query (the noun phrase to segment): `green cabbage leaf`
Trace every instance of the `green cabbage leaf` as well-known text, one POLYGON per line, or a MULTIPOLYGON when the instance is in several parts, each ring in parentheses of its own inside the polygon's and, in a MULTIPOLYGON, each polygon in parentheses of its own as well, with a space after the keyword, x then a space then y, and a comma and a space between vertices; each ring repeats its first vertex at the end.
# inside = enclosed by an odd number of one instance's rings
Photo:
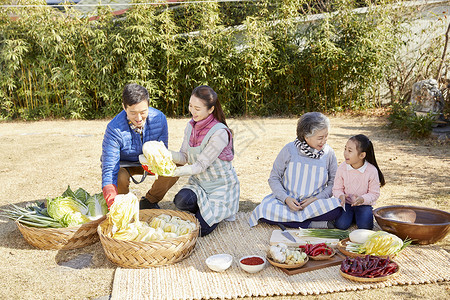
POLYGON ((80 225, 88 222, 91 221, 87 216, 79 212, 74 212, 70 213, 66 213, 59 221, 64 227, 70 227, 80 225))
POLYGON ((88 212, 89 216, 93 217, 97 217, 105 215, 108 213, 108 208, 105 200, 102 193, 98 193, 91 196, 86 200, 86 204, 88 208, 88 212))
MULTIPOLYGON (((88 207, 82 202, 75 199, 71 197, 60 196, 55 198, 47 198, 47 212, 51 217, 59 222, 64 226, 67 224, 72 224, 75 222, 66 220, 72 220, 72 218, 81 221, 87 221, 85 223, 90 220, 86 216, 88 212, 88 207), (75 217, 65 216, 68 215, 74 214, 77 213, 84 215, 85 219, 79 216, 75 217)), ((77 225, 83 223, 78 223, 77 225)))
POLYGON ((61 195, 67 197, 71 197, 85 204, 86 204, 87 200, 90 196, 89 193, 82 188, 78 188, 75 192, 73 192, 69 185, 68 187, 64 193, 61 195))

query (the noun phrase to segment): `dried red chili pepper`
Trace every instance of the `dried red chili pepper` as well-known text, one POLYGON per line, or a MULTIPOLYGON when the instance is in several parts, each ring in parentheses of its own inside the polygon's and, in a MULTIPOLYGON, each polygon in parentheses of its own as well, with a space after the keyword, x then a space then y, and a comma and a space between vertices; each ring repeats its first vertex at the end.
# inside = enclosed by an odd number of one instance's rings
POLYGON ((367 255, 363 258, 360 257, 352 258, 347 257, 341 264, 341 270, 346 273, 352 275, 362 277, 370 278, 386 276, 394 273, 398 270, 398 265, 394 262, 392 262, 389 258, 383 259, 379 257, 367 255))
POLYGON ((322 247, 320 247, 315 249, 309 254, 312 256, 316 256, 324 253, 324 252, 326 248, 322 247))

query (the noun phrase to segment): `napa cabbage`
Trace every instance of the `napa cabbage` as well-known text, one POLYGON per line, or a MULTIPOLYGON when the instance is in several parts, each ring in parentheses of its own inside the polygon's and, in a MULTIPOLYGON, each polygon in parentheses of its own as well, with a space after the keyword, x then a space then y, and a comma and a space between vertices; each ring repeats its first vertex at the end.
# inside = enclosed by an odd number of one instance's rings
POLYGON ((89 222, 90 220, 88 217, 83 214, 79 212, 73 212, 71 213, 67 213, 58 221, 65 227, 70 227, 80 225, 89 222))
POLYGON ((141 226, 142 227, 138 228, 139 234, 135 239, 137 241, 149 241, 156 230, 148 225, 149 224, 145 222, 141 222, 141 226))
POLYGON ((406 247, 411 244, 412 241, 409 238, 403 241, 397 236, 384 231, 376 231, 375 233, 371 234, 367 240, 362 244, 353 242, 348 242, 346 248, 347 251, 368 255, 380 256, 391 255, 395 255, 402 251, 406 247))
POLYGON ((363 253, 377 256, 390 255, 395 254, 399 252, 404 248, 404 244, 403 240, 398 237, 397 236, 384 231, 378 231, 371 235, 369 239, 364 242, 361 247, 363 253))
POLYGON ((195 230, 196 226, 195 223, 188 221, 186 221, 180 224, 179 225, 176 233, 180 236, 187 234, 195 230))
POLYGON ((151 226, 149 227, 155 228, 155 229, 159 227, 160 228, 164 228, 164 227, 167 222, 166 223, 165 219, 161 218, 158 216, 152 219, 149 225, 151 226))
POLYGON ((71 197, 81 202, 86 203, 87 199, 90 197, 89 193, 82 188, 78 188, 75 192, 73 192, 69 185, 68 187, 64 193, 61 195, 67 197, 71 197))
POLYGON ((66 214, 72 214, 78 212, 86 216, 88 212, 88 207, 82 202, 75 199, 71 197, 60 196, 55 198, 47 198, 47 211, 50 216, 59 222, 66 214))
POLYGON ((78 188, 75 192, 68 186, 67 190, 61 195, 66 197, 70 197, 80 202, 81 202, 87 206, 88 210, 86 214, 88 216, 92 219, 97 219, 101 216, 106 215, 108 211, 107 205, 102 193, 95 194, 91 196, 87 191, 82 188, 78 188))
POLYGON ((108 220, 113 226, 112 232, 115 233, 115 232, 127 227, 128 224, 134 219, 135 222, 139 223, 139 199, 131 192, 127 194, 120 194, 116 196, 114 201, 110 208, 108 220))
POLYGON ((86 204, 88 208, 88 212, 89 216, 94 217, 99 217, 107 214, 108 212, 108 208, 105 200, 103 196, 103 193, 99 193, 97 194, 92 195, 94 196, 89 196, 86 201, 86 204))
POLYGON ((114 233, 113 238, 121 240, 134 240, 139 234, 138 225, 137 227, 136 223, 130 223, 116 232, 114 233))
POLYGON ((169 150, 165 146, 163 142, 159 141, 149 141, 145 142, 142 149, 143 153, 139 156, 139 160, 141 164, 147 166, 150 171, 154 173, 156 178, 160 175, 161 176, 171 176, 176 168, 175 164, 172 160, 172 156, 169 150))

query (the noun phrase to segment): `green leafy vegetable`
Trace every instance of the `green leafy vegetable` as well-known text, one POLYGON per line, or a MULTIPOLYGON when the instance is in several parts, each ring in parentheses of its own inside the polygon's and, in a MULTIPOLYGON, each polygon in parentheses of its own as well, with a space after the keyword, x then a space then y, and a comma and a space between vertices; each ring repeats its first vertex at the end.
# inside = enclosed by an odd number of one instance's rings
POLYGON ((356 253, 371 255, 379 256, 390 255, 395 255, 401 251, 410 244, 411 244, 411 240, 407 240, 403 241, 397 236, 384 231, 378 231, 373 234, 362 244, 358 243, 351 242, 347 243, 346 250, 356 253))
MULTIPOLYGON (((68 222, 63 220, 72 220, 67 214, 71 214, 80 213, 86 216, 88 212, 88 208, 85 204, 80 201, 75 199, 76 198, 60 196, 52 199, 47 197, 47 207, 48 213, 51 217, 60 222, 64 225, 68 223, 68 222)), ((74 217, 74 219, 82 220, 78 216, 78 218, 74 217)), ((73 224, 73 221, 69 223, 73 224)))
POLYGON ((19 222, 26 225, 36 227, 49 227, 56 228, 74 226, 86 223, 105 215, 108 211, 107 205, 102 193, 95 194, 91 197, 84 189, 80 188, 73 192, 69 185, 61 196, 54 198, 47 198, 47 207, 41 202, 35 202, 26 206, 25 208, 12 204, 12 208, 0 210, 0 215, 19 222))
POLYGON ((80 225, 86 223, 88 223, 90 220, 87 216, 79 212, 73 212, 71 213, 67 213, 58 221, 65 227, 70 227, 80 225))
POLYGON ((80 188, 74 192, 71 189, 69 185, 68 187, 64 193, 63 192, 62 196, 67 197, 72 197, 72 198, 85 204, 86 204, 87 200, 90 196, 84 189, 80 188))
POLYGON ((49 216, 46 209, 42 207, 44 203, 34 203, 23 208, 11 203, 12 209, 3 209, 0 214, 2 216, 21 223, 28 226, 46 228, 59 228, 64 227, 59 222, 49 216))
POLYGON ((108 208, 105 200, 102 193, 99 193, 89 197, 86 201, 87 207, 88 205, 88 210, 89 216, 94 217, 102 216, 107 214, 108 212, 108 208))

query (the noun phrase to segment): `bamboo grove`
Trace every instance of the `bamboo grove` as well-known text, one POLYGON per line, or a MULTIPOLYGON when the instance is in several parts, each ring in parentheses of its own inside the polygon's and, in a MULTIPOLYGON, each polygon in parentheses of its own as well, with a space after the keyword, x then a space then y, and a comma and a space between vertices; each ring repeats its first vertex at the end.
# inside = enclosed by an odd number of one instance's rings
MULTIPOLYGON (((64 13, 49 6, 0 8, 0 120, 21 119, 64 118, 91 119, 109 117, 121 110, 121 91, 126 83, 135 82, 146 87, 151 94, 151 104, 169 116, 186 116, 190 92, 196 85, 207 84, 216 90, 228 116, 251 115, 290 115, 312 110, 329 111, 369 107, 374 103, 373 89, 387 74, 399 42, 397 37, 401 27, 393 16, 395 12, 384 5, 369 5, 369 9, 362 15, 353 9, 359 4, 350 0, 325 1, 328 8, 315 15, 318 1, 295 0, 189 3, 172 6, 166 4, 131 6, 124 15, 115 16, 110 7, 98 7, 95 18, 82 15, 68 6, 64 13)), ((26 3, 41 3, 45 1, 26 1, 26 3)))

